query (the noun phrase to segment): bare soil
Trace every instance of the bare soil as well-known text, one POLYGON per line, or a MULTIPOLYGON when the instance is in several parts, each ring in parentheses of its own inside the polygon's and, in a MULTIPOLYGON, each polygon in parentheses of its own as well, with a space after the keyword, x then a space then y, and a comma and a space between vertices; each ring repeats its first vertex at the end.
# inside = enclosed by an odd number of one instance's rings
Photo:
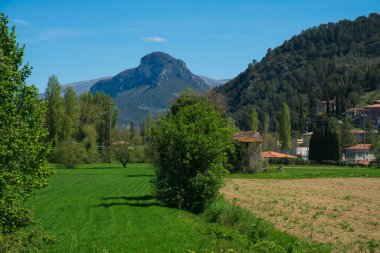
POLYGON ((230 179, 222 191, 225 196, 237 204, 250 210, 258 216, 273 223, 280 229, 295 236, 336 245, 336 252, 380 252, 380 179, 355 178, 339 179, 294 179, 290 180, 238 179, 230 179))

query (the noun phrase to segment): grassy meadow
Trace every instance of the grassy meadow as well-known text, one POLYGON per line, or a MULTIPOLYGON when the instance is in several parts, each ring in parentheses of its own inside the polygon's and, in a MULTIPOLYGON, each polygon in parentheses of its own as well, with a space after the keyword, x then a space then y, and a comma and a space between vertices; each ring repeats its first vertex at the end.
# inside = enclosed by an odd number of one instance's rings
POLYGON ((58 238, 59 242, 45 247, 43 252, 184 252, 189 249, 194 250, 211 247, 212 240, 206 238, 204 232, 205 224, 198 216, 183 211, 162 207, 151 196, 149 180, 154 176, 152 166, 147 164, 129 164, 125 170, 118 164, 85 165, 77 169, 55 169, 56 174, 51 178, 50 187, 38 192, 33 202, 36 218, 48 233, 58 238))
POLYGON ((184 211, 161 206, 151 195, 150 181, 155 173, 151 164, 129 164, 125 170, 118 164, 96 164, 94 165, 82 165, 75 169, 55 169, 55 175, 51 177, 49 187, 37 192, 30 204, 35 211, 35 219, 49 235, 55 236, 58 240, 55 244, 45 245, 41 252, 213 252, 220 252, 230 250, 230 252, 261 252, 263 248, 274 248, 278 246, 271 241, 278 243, 282 248, 289 249, 296 247, 309 250, 315 248, 320 252, 326 252, 327 247, 296 238, 278 230, 272 225, 252 215, 245 211, 223 202, 219 202, 201 215, 197 215, 184 211), (253 242, 257 244, 249 251, 244 250, 253 242))

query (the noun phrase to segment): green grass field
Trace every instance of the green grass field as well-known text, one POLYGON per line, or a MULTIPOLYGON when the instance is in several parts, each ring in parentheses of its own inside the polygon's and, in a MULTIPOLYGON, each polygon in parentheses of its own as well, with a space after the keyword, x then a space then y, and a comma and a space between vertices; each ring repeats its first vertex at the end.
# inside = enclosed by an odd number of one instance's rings
POLYGON ((39 191, 32 202, 34 207, 37 221, 41 223, 46 232, 58 238, 60 242, 44 247, 43 252, 185 252, 190 249, 198 251, 203 248, 212 248, 212 239, 206 236, 206 222, 198 216, 187 212, 160 206, 151 196, 149 181, 153 175, 152 166, 147 164, 130 164, 126 169, 122 169, 120 165, 85 165, 78 169, 57 169, 56 174, 51 179, 50 187, 39 191))
POLYGON ((380 168, 373 169, 361 168, 344 167, 338 166, 334 166, 298 165, 292 165, 284 166, 284 172, 275 172, 279 165, 272 165, 268 173, 244 174, 230 174, 229 177, 232 178, 243 178, 266 179, 292 179, 315 178, 334 178, 357 177, 380 177, 380 168))
MULTIPOLYGON (((153 166, 149 164, 129 164, 125 170, 118 164, 93 164, 80 166, 76 169, 55 169, 56 174, 50 178, 50 186, 39 191, 30 202, 30 206, 35 210, 35 219, 49 235, 54 236, 58 239, 57 243, 50 245, 45 245, 41 252, 190 252, 189 250, 196 252, 223 252, 219 250, 232 248, 240 252, 239 248, 244 247, 250 239, 248 234, 240 229, 242 225, 248 229, 254 224, 263 224, 259 230, 254 227, 254 233, 258 233, 268 240, 273 240, 287 248, 321 247, 316 244, 303 241, 275 229, 272 225, 252 216, 243 215, 233 207, 225 209, 225 213, 213 210, 208 212, 212 216, 222 216, 219 222, 212 221, 204 215, 195 215, 188 212, 161 206, 151 195, 151 186, 149 182, 154 175, 153 166)), ((273 243, 266 241, 260 247, 273 243)), ((256 252, 262 252, 259 248, 256 252)))

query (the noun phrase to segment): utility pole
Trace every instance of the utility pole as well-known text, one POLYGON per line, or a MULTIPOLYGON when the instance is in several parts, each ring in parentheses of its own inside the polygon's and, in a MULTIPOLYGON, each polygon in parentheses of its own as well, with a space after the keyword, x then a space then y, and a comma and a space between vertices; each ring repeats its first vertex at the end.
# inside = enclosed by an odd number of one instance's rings
POLYGON ((363 119, 363 126, 364 124, 363 128, 364 132, 363 141, 364 146, 366 143, 366 139, 365 141, 366 135, 366 131, 365 126, 366 128, 365 124, 365 120, 367 116, 368 115, 364 113, 363 115, 362 113, 363 119))

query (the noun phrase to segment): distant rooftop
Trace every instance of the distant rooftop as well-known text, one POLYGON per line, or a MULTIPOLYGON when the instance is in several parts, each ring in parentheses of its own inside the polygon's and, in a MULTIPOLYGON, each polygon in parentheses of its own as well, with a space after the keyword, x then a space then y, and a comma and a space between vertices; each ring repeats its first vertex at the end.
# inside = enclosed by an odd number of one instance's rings
POLYGON ((380 104, 374 104, 372 105, 367 106, 364 108, 380 108, 380 104))
POLYGON ((352 129, 350 132, 353 134, 361 134, 366 133, 368 132, 361 129, 352 129))
POLYGON ((263 141, 259 133, 258 132, 250 131, 243 131, 234 135, 233 139, 239 142, 248 143, 262 143, 263 141))
POLYGON ((369 150, 371 146, 371 144, 359 144, 355 145, 351 147, 346 148, 346 150, 369 150))
POLYGON ((264 151, 266 152, 262 152, 262 157, 267 158, 288 158, 293 159, 297 158, 296 156, 280 153, 272 151, 264 151))

